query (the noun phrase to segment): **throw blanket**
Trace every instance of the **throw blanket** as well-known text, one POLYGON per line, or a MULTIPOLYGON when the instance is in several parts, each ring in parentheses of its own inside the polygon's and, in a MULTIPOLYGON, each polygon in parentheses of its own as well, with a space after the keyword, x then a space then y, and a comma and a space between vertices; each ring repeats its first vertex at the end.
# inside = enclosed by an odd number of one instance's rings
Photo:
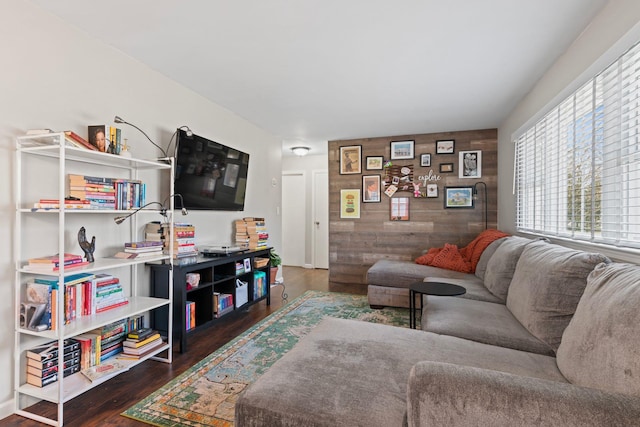
POLYGON ((463 248, 459 249, 456 245, 451 244, 447 244, 442 248, 432 248, 425 254, 415 260, 416 263, 426 265, 467 273, 474 273, 481 254, 493 241, 509 235, 498 230, 489 229, 484 231, 477 236, 473 241, 463 248))

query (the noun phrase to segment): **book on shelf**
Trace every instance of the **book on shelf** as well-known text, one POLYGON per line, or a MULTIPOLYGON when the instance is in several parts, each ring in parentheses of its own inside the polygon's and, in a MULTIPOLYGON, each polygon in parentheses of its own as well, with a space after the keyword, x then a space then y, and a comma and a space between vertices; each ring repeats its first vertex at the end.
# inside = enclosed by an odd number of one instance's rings
POLYGON ((129 339, 136 340, 143 340, 156 333, 156 331, 150 328, 141 328, 137 329, 133 329, 127 334, 127 338, 129 339))
POLYGON ((158 251, 137 252, 127 252, 121 251, 114 254, 114 258, 123 259, 150 258, 159 256, 163 254, 162 250, 158 251))
MULTIPOLYGON (((26 357, 33 359, 36 361, 41 361, 56 359, 58 356, 58 341, 54 340, 40 345, 27 350, 26 353, 26 357)), ((74 339, 68 339, 63 342, 64 347, 63 354, 66 355, 74 351, 79 350, 79 342, 74 339)))
POLYGON ((131 355, 138 356, 145 355, 152 351, 158 347, 163 345, 164 343, 161 337, 158 336, 144 345, 137 347, 131 347, 123 346, 123 353, 126 355, 131 355))
MULTIPOLYGON (((37 377, 44 378, 52 375, 58 372, 58 366, 57 359, 55 359, 55 363, 45 367, 39 368, 28 363, 26 369, 27 374, 33 375, 37 377)), ((65 369, 80 364, 80 358, 78 355, 77 357, 68 359, 63 361, 63 369, 65 369)))
POLYGON ((150 252, 162 252, 163 248, 162 244, 159 246, 155 245, 157 246, 152 246, 136 248, 132 248, 126 247, 124 248, 124 252, 129 253, 137 253, 135 254, 150 252))
POLYGON ((116 360, 112 360, 112 361, 91 367, 82 369, 81 373, 91 381, 93 382, 99 380, 105 380, 114 376, 122 372, 129 370, 129 366, 120 362, 116 360))
POLYGON ((125 249, 126 248, 136 249, 147 248, 156 248, 161 247, 163 246, 162 242, 156 241, 150 241, 146 240, 144 241, 132 242, 128 242, 124 244, 125 249))
POLYGON ((124 348, 125 347, 132 348, 139 348, 152 342, 156 340, 161 337, 159 333, 157 332, 153 334, 142 340, 136 340, 127 338, 123 343, 124 348))
POLYGON ((69 253, 64 253, 61 260, 59 255, 57 254, 49 256, 30 258, 28 260, 29 264, 53 264, 58 267, 61 263, 68 264, 82 262, 83 260, 82 256, 80 255, 69 253))
MULTIPOLYGON (((57 372, 49 376, 43 378, 35 375, 29 374, 26 375, 26 383, 39 387, 43 387, 56 382, 58 379, 58 374, 57 372)), ((64 378, 74 373, 79 372, 80 368, 78 364, 76 364, 64 369, 64 378)))
MULTIPOLYGON (((57 366, 58 362, 58 358, 56 357, 51 359, 41 360, 37 360, 26 356, 27 366, 42 370, 49 368, 53 366, 57 366)), ((73 350, 65 353, 63 357, 66 366, 67 362, 77 358, 80 359, 81 355, 81 350, 73 350)))
POLYGON ((85 368, 99 364, 101 351, 101 334, 94 332, 88 332, 76 336, 75 338, 80 344, 80 350, 81 354, 80 359, 80 364, 82 368, 85 368))
POLYGON ((72 141, 75 145, 81 148, 85 148, 94 151, 98 151, 97 147, 91 144, 84 138, 72 131, 64 131, 65 137, 68 141, 72 141))
MULTIPOLYGON (((65 198, 63 203, 65 209, 89 209, 90 205, 89 201, 83 200, 74 197, 72 198, 65 198)), ((33 210, 44 209, 46 210, 51 209, 60 209, 61 205, 59 199, 40 199, 39 202, 34 203, 33 210)))

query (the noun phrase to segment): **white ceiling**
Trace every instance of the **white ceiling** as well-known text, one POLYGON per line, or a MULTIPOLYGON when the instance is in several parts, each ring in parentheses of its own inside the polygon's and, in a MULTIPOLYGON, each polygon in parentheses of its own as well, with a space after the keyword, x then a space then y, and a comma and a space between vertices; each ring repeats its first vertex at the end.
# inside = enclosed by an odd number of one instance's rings
POLYGON ((605 4, 607 0, 182 0, 112 0, 106 1, 66 0, 32 0, 33 3, 176 81, 282 139, 285 152, 294 145, 309 145, 316 154, 326 152, 326 140, 489 128, 499 127, 500 123, 605 4))

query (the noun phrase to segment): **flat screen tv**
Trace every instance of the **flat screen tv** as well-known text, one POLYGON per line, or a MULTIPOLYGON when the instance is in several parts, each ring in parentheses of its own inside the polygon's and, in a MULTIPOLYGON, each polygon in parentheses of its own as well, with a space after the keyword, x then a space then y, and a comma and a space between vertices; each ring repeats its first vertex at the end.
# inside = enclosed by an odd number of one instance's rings
MULTIPOLYGON (((243 152, 194 134, 188 135, 186 130, 178 129, 176 144, 177 149, 175 178, 174 183, 174 192, 181 195, 186 208, 190 210, 209 210, 242 211, 244 207, 249 159, 249 154, 243 152)), ((180 207, 178 198, 175 207, 180 207)))

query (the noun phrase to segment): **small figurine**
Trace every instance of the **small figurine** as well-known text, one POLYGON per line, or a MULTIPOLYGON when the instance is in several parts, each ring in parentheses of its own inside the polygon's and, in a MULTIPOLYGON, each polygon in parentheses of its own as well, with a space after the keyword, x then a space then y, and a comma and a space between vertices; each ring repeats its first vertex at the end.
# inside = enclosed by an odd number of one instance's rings
POLYGON ((88 242, 86 238, 86 232, 84 227, 81 227, 78 233, 78 241, 81 248, 84 251, 86 260, 89 262, 95 262, 93 254, 95 250, 95 236, 93 236, 91 242, 88 242))
POLYGON ((414 191, 414 196, 415 198, 419 198, 421 197, 420 184, 419 182, 415 182, 413 183, 414 191))

